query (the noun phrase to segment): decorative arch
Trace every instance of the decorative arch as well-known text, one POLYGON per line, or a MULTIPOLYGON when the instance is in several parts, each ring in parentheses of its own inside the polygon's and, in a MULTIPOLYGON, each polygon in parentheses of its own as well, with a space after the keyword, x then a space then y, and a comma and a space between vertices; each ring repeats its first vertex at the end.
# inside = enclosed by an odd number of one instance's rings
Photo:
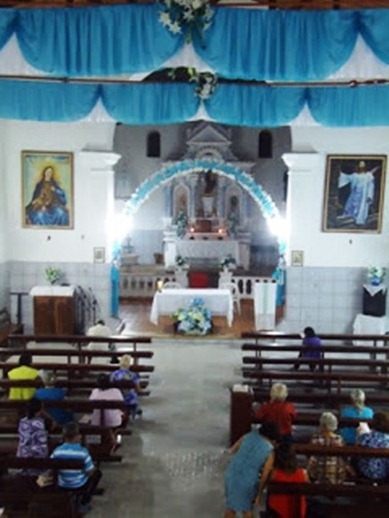
MULTIPOLYGON (((135 214, 139 208, 150 196, 155 190, 175 177, 193 172, 204 173, 204 175, 209 169, 236 182, 246 191, 247 191, 258 205, 267 222, 277 224, 281 221, 279 211, 271 197, 262 187, 255 182, 251 176, 231 164, 212 160, 203 160, 185 160, 165 167, 155 173, 139 185, 125 205, 125 214, 130 215, 135 214)), ((284 237, 278 237, 279 249, 280 255, 284 254, 286 249, 286 243, 284 237)))

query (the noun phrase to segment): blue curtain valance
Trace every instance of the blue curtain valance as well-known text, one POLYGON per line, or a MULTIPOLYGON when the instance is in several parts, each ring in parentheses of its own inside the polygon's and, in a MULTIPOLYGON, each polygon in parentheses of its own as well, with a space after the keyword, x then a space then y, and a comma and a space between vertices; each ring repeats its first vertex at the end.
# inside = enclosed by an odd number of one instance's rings
MULTIPOLYGON (((112 84, 99 84, 39 83, 31 81, 0 80, 0 118, 7 119, 60 122, 80 120, 88 116, 100 100, 108 113, 113 119, 128 124, 164 124, 185 122, 195 118, 200 106, 200 100, 195 94, 195 84, 166 83, 160 84, 145 83, 116 85, 112 84)), ((218 123, 256 127, 274 127, 290 124, 307 107, 313 117, 320 125, 337 127, 378 126, 389 126, 389 85, 380 85, 349 87, 312 87, 306 88, 286 87, 253 86, 230 84, 219 84, 214 95, 204 103, 205 110, 210 118, 218 123)))
MULTIPOLYGON (((214 7, 215 14, 212 25, 204 34, 205 47, 194 40, 195 51, 218 75, 233 79, 255 80, 300 81, 321 80, 336 72, 346 63, 355 47, 358 35, 362 36, 375 55, 385 63, 389 64, 389 42, 386 34, 389 23, 389 9, 322 11, 284 11, 214 7)), ((105 76, 155 71, 184 47, 184 34, 173 35, 159 21, 161 5, 149 5, 123 5, 82 8, 14 9, 0 9, 0 48, 4 46, 12 34, 16 34, 23 55, 30 65, 46 73, 62 76, 105 76)))
POLYGON ((176 37, 164 28, 158 20, 159 6, 155 4, 142 6, 130 5, 93 8, 53 9, 30 9, 17 11, 16 32, 21 51, 30 65, 49 74, 72 76, 104 76, 126 74, 156 70, 183 45, 183 37, 176 37))

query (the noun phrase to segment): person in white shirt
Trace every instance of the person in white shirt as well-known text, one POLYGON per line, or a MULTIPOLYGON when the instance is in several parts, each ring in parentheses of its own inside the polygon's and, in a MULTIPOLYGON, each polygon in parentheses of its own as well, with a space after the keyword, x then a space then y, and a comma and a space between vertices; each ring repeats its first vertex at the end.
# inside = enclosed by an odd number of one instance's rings
MULTIPOLYGON (((107 338, 112 336, 112 332, 109 326, 106 325, 104 320, 101 319, 96 322, 94 326, 90 327, 87 332, 87 336, 94 337, 107 337, 107 338)), ((91 341, 87 346, 87 350, 92 351, 110 351, 109 342, 95 342, 91 341)), ((89 357, 89 364, 91 360, 89 357)))

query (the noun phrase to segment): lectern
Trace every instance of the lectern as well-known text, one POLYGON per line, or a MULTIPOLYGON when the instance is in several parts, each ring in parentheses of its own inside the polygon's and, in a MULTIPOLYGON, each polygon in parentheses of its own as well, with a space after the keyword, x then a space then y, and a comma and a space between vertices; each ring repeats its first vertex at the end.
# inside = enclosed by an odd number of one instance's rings
POLYGON ((34 319, 34 333, 37 335, 72 335, 76 333, 75 300, 75 288, 72 286, 35 286, 29 293, 33 297, 34 319))

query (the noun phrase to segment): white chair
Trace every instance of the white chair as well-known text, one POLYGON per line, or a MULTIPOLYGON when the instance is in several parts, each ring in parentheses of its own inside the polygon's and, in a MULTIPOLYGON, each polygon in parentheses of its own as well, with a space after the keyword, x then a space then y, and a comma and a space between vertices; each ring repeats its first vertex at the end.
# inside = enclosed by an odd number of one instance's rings
POLYGON ((226 282, 220 284, 219 288, 224 289, 229 289, 232 295, 233 301, 233 303, 236 308, 239 315, 241 314, 240 295, 238 288, 236 284, 232 282, 226 282))
POLYGON ((162 288, 165 289, 177 289, 182 288, 181 284, 179 282, 175 281, 167 281, 163 284, 162 288))

